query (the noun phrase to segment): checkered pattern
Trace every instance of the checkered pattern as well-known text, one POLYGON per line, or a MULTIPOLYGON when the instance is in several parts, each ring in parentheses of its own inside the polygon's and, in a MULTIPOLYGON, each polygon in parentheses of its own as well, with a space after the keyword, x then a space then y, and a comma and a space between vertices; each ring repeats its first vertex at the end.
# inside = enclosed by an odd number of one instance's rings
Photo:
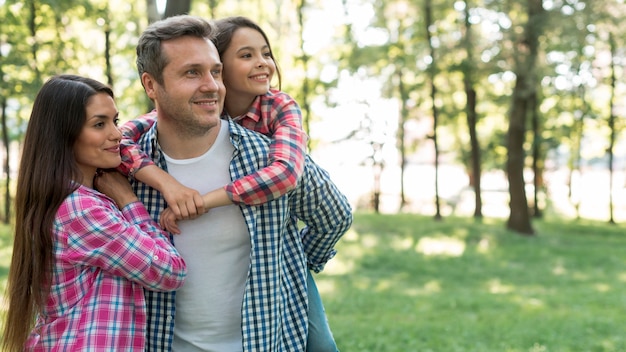
POLYGON ((186 267, 183 260, 169 242, 167 236, 152 220, 140 202, 130 203, 120 211, 111 199, 90 188, 81 186, 65 199, 58 211, 53 225, 54 243, 54 262, 50 295, 42 313, 38 316, 36 326, 26 344, 27 349, 37 351, 53 350, 76 351, 141 351, 145 345, 146 313, 143 286, 155 290, 173 290, 182 286, 186 273, 186 267))
MULTIPOLYGON (((257 96, 246 114, 234 119, 239 124, 249 129, 263 134, 272 138, 269 152, 270 164, 262 169, 237 179, 224 188, 232 201, 237 204, 259 205, 275 199, 294 189, 303 170, 307 136, 302 127, 302 118, 299 106, 290 96, 283 92, 272 90, 264 95, 257 96)), ((156 119, 156 111, 152 111, 123 126, 122 131, 127 139, 122 144, 122 163, 119 168, 122 173, 132 176, 138 169, 152 164, 152 160, 147 157, 135 144, 137 138, 153 125, 156 119)))
MULTIPOLYGON (((310 267, 314 270, 321 270, 325 262, 335 254, 333 247, 338 239, 347 231, 352 221, 351 209, 347 200, 330 180, 328 174, 307 158, 302 179, 297 188, 285 196, 258 206, 240 205, 251 237, 250 269, 245 289, 242 310, 243 351, 304 351, 306 346, 307 320, 306 264, 308 256, 310 267), (303 230, 298 230, 298 218, 307 225, 303 230)), ((229 124, 231 142, 235 148, 230 169, 232 179, 238 179, 266 166, 270 140, 229 120, 223 120, 229 124)), ((171 349, 173 335, 175 293, 146 292, 148 312, 147 349, 151 351, 167 351, 171 349)), ((138 182, 133 185, 140 199, 144 201, 149 212, 156 219, 165 206, 161 196, 157 191, 138 182)), ((151 156, 157 166, 166 169, 166 164, 156 145, 156 126, 152 126, 138 141, 139 147, 151 156)))

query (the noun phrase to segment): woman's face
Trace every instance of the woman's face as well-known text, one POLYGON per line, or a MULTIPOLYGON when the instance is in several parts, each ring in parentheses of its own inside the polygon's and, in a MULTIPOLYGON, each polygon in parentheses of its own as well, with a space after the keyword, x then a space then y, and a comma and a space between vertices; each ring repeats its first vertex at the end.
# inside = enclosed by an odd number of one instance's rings
POLYGON ((262 34, 252 28, 242 27, 235 31, 228 47, 222 55, 222 61, 224 65, 223 77, 228 96, 233 95, 253 97, 264 94, 269 90, 271 81, 276 69, 276 66, 269 47, 262 34))
POLYGON ((121 163, 120 148, 121 133, 117 127, 118 117, 118 112, 113 98, 105 93, 98 93, 90 98, 86 106, 86 120, 81 132, 73 148, 75 158, 80 169, 83 175, 82 184, 92 187, 92 180, 98 168, 104 169, 117 167, 121 163))

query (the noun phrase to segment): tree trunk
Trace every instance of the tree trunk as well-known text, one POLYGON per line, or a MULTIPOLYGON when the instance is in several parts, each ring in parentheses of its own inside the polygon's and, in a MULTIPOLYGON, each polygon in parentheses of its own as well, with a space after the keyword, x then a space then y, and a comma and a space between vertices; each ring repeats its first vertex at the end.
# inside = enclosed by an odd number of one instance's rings
MULTIPOLYGON (((301 60, 303 67, 303 72, 305 72, 304 78, 302 84, 302 94, 300 104, 303 116, 302 122, 304 131, 310 135, 310 122, 311 110, 308 98, 310 94, 310 84, 307 72, 308 72, 309 58, 304 49, 303 31, 304 25, 304 17, 306 1, 305 0, 301 0, 298 5, 298 20, 300 35, 299 34, 300 42, 301 60)), ((307 141, 307 148, 311 151, 311 140, 310 137, 307 141)))
POLYGON ((507 224, 508 228, 523 234, 531 234, 534 232, 531 226, 530 221, 528 205, 525 190, 525 183, 523 174, 524 166, 525 153, 523 149, 527 108, 527 97, 522 96, 527 89, 527 72, 519 72, 518 70, 516 83, 513 95, 513 99, 510 117, 508 135, 508 149, 507 172, 509 184, 510 206, 510 215, 507 224))
POLYGON ((610 69, 611 73, 610 86, 611 93, 609 110, 610 114, 608 123, 610 134, 609 144, 607 151, 609 159, 608 163, 609 175, 609 224, 615 224, 614 215, 613 189, 614 169, 614 148, 616 136, 615 121, 615 97, 616 83, 615 60, 616 44, 612 33, 610 33, 609 38, 611 53, 611 58, 610 69))
POLYGON ((111 35, 111 31, 109 11, 107 6, 106 10, 106 14, 104 27, 105 45, 105 50, 104 54, 105 58, 105 71, 107 79, 107 82, 110 87, 113 87, 114 83, 112 72, 111 57, 111 41, 110 39, 111 35))
POLYGON ((7 124, 6 108, 7 104, 5 99, 1 97, 1 112, 2 134, 2 140, 5 150, 3 163, 4 165, 5 187, 4 202, 4 215, 2 220, 4 224, 10 224, 11 215, 11 200, 10 183, 11 179, 10 166, 10 143, 7 124))
POLYGON ((36 22, 37 14, 37 8, 36 0, 31 0, 29 4, 30 9, 29 18, 29 31, 32 38, 36 38, 31 46, 30 45, 32 58, 31 67, 33 70, 35 79, 33 85, 37 86, 41 86, 41 74, 38 68, 38 51, 39 47, 37 39, 37 26, 36 22))
POLYGON ((524 143, 526 130, 526 122, 529 111, 530 102, 536 91, 535 63, 538 55, 539 39, 542 24, 541 20, 544 11, 541 0, 527 0, 528 21, 525 26, 522 40, 517 43, 516 62, 516 82, 513 92, 512 103, 509 115, 507 173, 509 184, 510 206, 510 214, 507 223, 507 228, 521 234, 528 235, 534 234, 530 219, 527 197, 525 191, 524 171, 525 161, 524 143))
POLYGON ((434 145, 435 156, 434 158, 435 178, 435 182, 434 186, 435 190, 435 207, 436 209, 435 220, 441 220, 439 189, 438 186, 439 160, 439 155, 437 135, 438 119, 438 112, 436 104, 436 92, 437 92, 435 83, 436 71, 435 49, 433 45, 430 30, 433 23, 432 10, 432 4, 431 0, 425 0, 425 25, 427 41, 430 49, 431 62, 429 66, 430 84, 431 91, 430 95, 432 107, 433 121, 433 129, 432 138, 434 145))
POLYGON ((476 92, 474 88, 474 84, 473 73, 475 69, 474 64, 472 40, 471 23, 469 20, 469 2, 465 0, 465 30, 464 43, 467 56, 465 65, 463 65, 464 84, 466 96, 466 114, 467 122, 470 138, 471 164, 471 180, 470 185, 474 186, 475 202, 474 218, 482 218, 481 173, 481 152, 476 129, 477 118, 476 105, 476 92))
POLYGON ((401 67, 397 69, 398 83, 398 87, 401 103, 401 108, 398 125, 397 139, 398 147, 400 154, 400 209, 402 210, 407 204, 405 192, 405 172, 407 161, 405 135, 405 124, 408 118, 408 110, 407 103, 409 98, 408 93, 404 85, 404 79, 401 67))
POLYGON ((151 23, 155 22, 161 19, 161 16, 159 12, 157 7, 156 0, 146 0, 148 22, 151 23))
POLYGON ((532 117, 531 121, 533 138, 532 153, 533 186, 533 209, 532 216, 535 218, 542 218, 542 213, 539 204, 539 192, 543 187, 543 164, 541 154, 541 145, 542 139, 540 129, 538 105, 538 95, 536 91, 531 97, 529 103, 530 113, 532 117))
POLYGON ((191 5, 191 0, 168 0, 166 4, 165 11, 163 18, 166 18, 178 15, 189 14, 191 5))

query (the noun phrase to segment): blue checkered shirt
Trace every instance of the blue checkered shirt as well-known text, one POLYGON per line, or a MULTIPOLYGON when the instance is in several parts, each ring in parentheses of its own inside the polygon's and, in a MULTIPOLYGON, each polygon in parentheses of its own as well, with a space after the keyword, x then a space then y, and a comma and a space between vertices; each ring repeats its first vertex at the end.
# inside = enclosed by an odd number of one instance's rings
MULTIPOLYGON (((328 173, 307 157, 303 174, 295 190, 282 197, 259 206, 240 205, 251 239, 250 266, 241 310, 242 318, 243 351, 267 352, 305 351, 307 335, 307 291, 306 287, 307 267, 317 272, 323 269, 325 263, 335 255, 334 245, 352 224, 351 208, 346 198, 331 181, 328 173), (305 227, 298 226, 298 219, 304 223, 305 227)), ((231 180, 237 179, 267 165, 270 139, 227 120, 222 121, 229 124, 230 138, 235 150, 230 165, 231 180)), ((148 351, 170 351, 172 346, 175 310, 175 292, 166 293, 146 291, 148 321, 146 346, 148 351)), ((146 206, 151 216, 156 220, 167 204, 159 192, 140 182, 133 180, 133 187, 139 198, 146 206)), ((155 123, 138 141, 139 146, 152 158, 156 165, 166 170, 166 164, 157 142, 155 123)))

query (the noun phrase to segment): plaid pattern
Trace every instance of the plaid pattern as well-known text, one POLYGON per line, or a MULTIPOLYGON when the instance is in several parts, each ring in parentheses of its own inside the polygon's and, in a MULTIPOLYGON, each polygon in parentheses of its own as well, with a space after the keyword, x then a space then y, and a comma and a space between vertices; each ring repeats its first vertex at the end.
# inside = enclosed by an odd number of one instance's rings
POLYGON ((269 152, 270 164, 262 170, 238 179, 226 186, 227 193, 231 195, 232 202, 253 205, 258 205, 277 198, 289 191, 294 189, 303 171, 307 137, 302 127, 302 118, 300 109, 297 103, 287 93, 271 90, 264 95, 257 96, 246 114, 233 119, 244 127, 272 138, 269 152))
MULTIPOLYGON (((275 90, 271 90, 264 95, 257 96, 247 113, 233 120, 249 129, 263 134, 272 138, 269 151, 270 163, 264 168, 236 179, 224 188, 232 201, 237 204, 259 205, 275 199, 294 189, 303 170, 307 136, 302 128, 302 118, 299 106, 290 96, 283 92, 275 90)), ((135 144, 138 137, 153 125, 156 119, 156 110, 140 117, 131 124, 126 124, 121 128, 126 140, 122 142, 122 163, 118 168, 122 173, 132 176, 138 170, 153 163, 135 144)))
MULTIPOLYGON (((350 226, 352 221, 351 209, 347 200, 330 180, 328 174, 307 158, 301 184, 286 196, 258 206, 240 205, 249 231, 251 240, 250 267, 245 289, 242 314, 243 351, 305 351, 307 332, 307 320, 306 263, 308 256, 312 270, 321 270, 325 262, 335 254, 334 245, 350 226), (298 218, 308 225, 302 231, 298 230, 298 218)), ((232 179, 238 179, 266 166, 270 139, 242 127, 229 120, 222 121, 229 124, 231 142, 235 148, 230 169, 232 179)), ((175 308, 175 292, 169 293, 146 292, 148 314, 147 351, 171 351, 175 308)), ((157 191, 135 180, 134 189, 155 220, 166 205, 157 191)), ((158 167, 166 169, 166 164, 156 144, 156 126, 152 126, 138 141, 139 147, 152 157, 158 167)))
POLYGON ((120 211, 111 199, 90 188, 80 186, 66 198, 58 210, 53 226, 55 260, 52 273, 51 292, 43 312, 38 316, 36 326, 26 344, 27 349, 37 351, 57 350, 74 351, 136 351, 145 347, 146 311, 143 286, 155 290, 173 290, 182 286, 186 273, 186 267, 183 260, 169 242, 166 235, 152 220, 143 205, 138 202, 130 203, 120 211))

